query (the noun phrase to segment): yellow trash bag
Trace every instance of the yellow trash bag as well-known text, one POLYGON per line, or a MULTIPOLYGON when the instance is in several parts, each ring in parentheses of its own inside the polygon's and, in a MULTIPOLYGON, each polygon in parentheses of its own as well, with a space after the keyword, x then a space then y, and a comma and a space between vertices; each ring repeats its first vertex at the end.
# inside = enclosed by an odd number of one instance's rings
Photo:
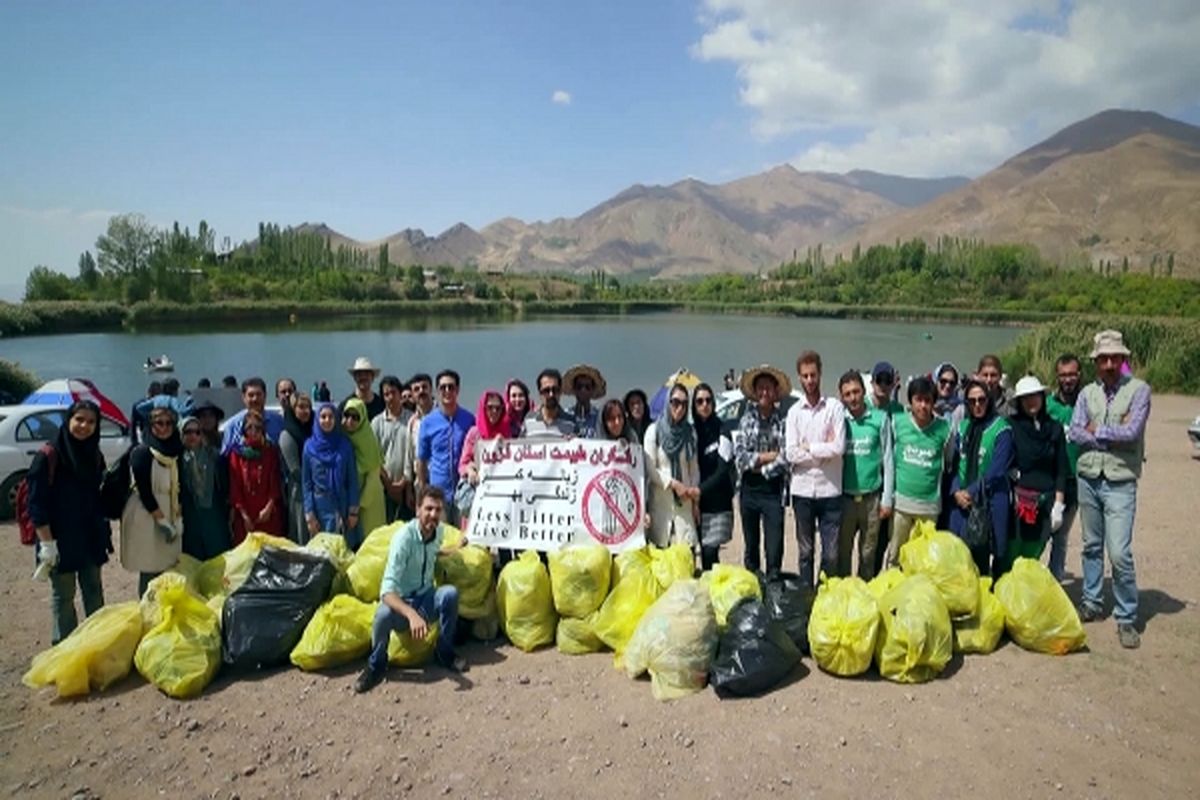
POLYGON ((305 671, 311 671, 335 667, 365 657, 370 650, 372 626, 378 604, 365 603, 350 595, 335 596, 319 607, 307 626, 300 640, 290 654, 291 663, 305 671))
POLYGON ((219 618, 202 599, 184 585, 174 584, 161 590, 158 600, 161 611, 161 621, 146 633, 136 650, 134 662, 139 673, 167 695, 180 699, 198 696, 216 675, 222 662, 221 635, 219 618))
POLYGON ((995 586, 995 594, 1005 612, 1006 628, 1013 640, 1026 649, 1060 656, 1086 647, 1086 636, 1077 612, 1062 587, 1043 564, 1034 559, 1018 558, 1009 572, 998 579, 995 586))
POLYGON ((953 635, 950 617, 944 601, 932 580, 927 575, 911 575, 885 595, 879 602, 882 626, 877 639, 876 658, 880 673, 884 678, 901 683, 917 683, 931 680, 941 673, 953 655, 953 635))
POLYGON ((905 578, 904 573, 897 567, 892 567, 878 574, 867 583, 868 590, 878 599, 882 598, 886 593, 901 583, 905 578))
POLYGON ((157 576, 148 583, 147 588, 139 602, 139 607, 142 617, 144 630, 148 631, 159 624, 162 620, 162 597, 167 588, 189 588, 188 579, 182 574, 169 569, 157 576))
POLYGON ((941 595, 952 617, 967 617, 977 613, 979 598, 978 583, 979 575, 977 567, 966 544, 951 532, 937 531, 933 522, 922 520, 915 525, 909 539, 900 549, 899 557, 902 569, 907 576, 922 574, 929 577, 941 595))
POLYGON ((557 625, 555 641, 558 651, 568 654, 577 655, 597 652, 603 649, 604 644, 596 635, 594 629, 594 621, 599 612, 597 611, 585 618, 560 617, 557 625))
POLYGON ((716 651, 719 636, 708 587, 694 578, 674 582, 641 618, 624 654, 624 670, 629 677, 635 678, 648 670, 651 676, 653 697, 658 700, 669 700, 699 691, 707 684, 708 671, 716 651))
POLYGON ((992 578, 983 576, 979 581, 980 600, 978 613, 972 617, 954 621, 954 652, 988 654, 995 650, 1005 629, 1005 612, 1000 602, 992 592, 992 578))
POLYGON ((388 651, 388 663, 393 666, 404 667, 416 667, 421 666, 431 659, 434 653, 439 633, 438 623, 428 623, 426 636, 421 640, 414 640, 410 632, 406 631, 401 634, 393 632, 390 637, 388 651))
POLYGON ((502 569, 497 584, 497 601, 501 626, 505 634, 514 645, 527 652, 554 641, 557 621, 552 599, 549 576, 536 551, 526 550, 502 569))
POLYGON ((613 557, 606 547, 597 543, 570 546, 548 553, 549 569, 553 597, 556 610, 559 614, 567 617, 584 618, 598 610, 608 594, 610 588, 613 557))
POLYGON ((691 549, 687 544, 679 542, 664 548, 659 548, 652 546, 647 546, 651 562, 651 568, 655 577, 663 591, 669 588, 677 579, 693 579, 695 572, 695 560, 691 549))
MULTIPOLYGON (((458 614, 461 619, 476 620, 489 614, 488 598, 492 590, 493 562, 490 550, 476 545, 469 545, 447 555, 437 555, 434 578, 436 586, 453 585, 458 589, 459 597, 458 614)), ((462 531, 455 527, 447 525, 444 531, 443 547, 454 547, 463 537, 462 531)))
POLYGON ((347 575, 354 595, 364 602, 375 602, 379 600, 380 589, 392 540, 395 535, 406 523, 396 522, 375 529, 368 535, 359 548, 347 570, 347 575))
POLYGON ((251 532, 238 546, 227 552, 202 562, 196 572, 194 579, 194 587, 204 598, 210 598, 218 594, 230 594, 245 582, 258 555, 264 546, 271 546, 283 549, 297 549, 299 546, 287 539, 259 532, 251 532))
POLYGON ((302 549, 308 552, 325 555, 334 563, 336 571, 334 580, 331 589, 331 596, 350 593, 351 589, 347 573, 350 565, 354 558, 354 553, 351 549, 342 535, 334 533, 322 532, 312 537, 302 549))
POLYGON ((623 651, 642 616, 662 593, 662 589, 651 569, 651 556, 645 548, 620 553, 614 560, 614 577, 612 590, 601 606, 593 623, 593 630, 601 641, 619 654, 623 651))
POLYGON ((713 566, 710 572, 703 579, 707 584, 719 629, 724 630, 727 625, 728 615, 741 601, 750 598, 762 600, 762 588, 756 576, 744 567, 718 563, 713 566))
POLYGON ((822 575, 820 587, 814 600, 808 628, 810 650, 819 668, 838 676, 853 676, 865 672, 870 666, 873 657, 880 623, 878 602, 862 580, 856 577, 842 578, 828 578, 822 575))
POLYGON ((86 695, 90 690, 102 690, 128 675, 132 667, 134 655, 142 636, 142 620, 138 602, 130 601, 103 607, 90 616, 68 636, 56 645, 34 656, 29 670, 23 677, 23 683, 30 688, 39 688, 55 684, 59 698, 86 695))

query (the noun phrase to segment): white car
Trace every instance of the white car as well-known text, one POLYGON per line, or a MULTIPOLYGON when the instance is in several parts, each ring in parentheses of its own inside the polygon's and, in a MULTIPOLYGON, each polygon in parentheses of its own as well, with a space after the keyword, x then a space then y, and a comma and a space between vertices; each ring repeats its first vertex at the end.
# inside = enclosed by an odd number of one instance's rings
MULTIPOLYGON (((29 468, 33 457, 43 445, 54 441, 61 426, 65 421, 67 406, 27 405, 0 406, 0 519, 9 519, 15 514, 15 501, 19 485, 29 468)), ((108 465, 115 463, 130 446, 128 431, 111 420, 100 418, 100 448, 108 465)))

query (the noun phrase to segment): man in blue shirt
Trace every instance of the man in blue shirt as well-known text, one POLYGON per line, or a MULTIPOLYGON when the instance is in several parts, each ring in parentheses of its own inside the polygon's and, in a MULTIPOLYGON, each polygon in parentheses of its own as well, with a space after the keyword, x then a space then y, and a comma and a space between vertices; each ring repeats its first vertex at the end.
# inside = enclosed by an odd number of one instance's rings
POLYGON ((442 548, 444 527, 441 521, 445 496, 437 486, 425 485, 419 494, 417 516, 404 525, 392 538, 380 590, 380 603, 372 626, 372 647, 367 666, 355 682, 355 692, 364 693, 382 681, 386 672, 391 631, 408 632, 417 641, 425 638, 430 620, 436 615, 439 628, 434 658, 438 664, 453 673, 462 673, 468 668, 465 659, 455 655, 454 645, 458 614, 458 591, 452 584, 434 588, 433 577, 436 560, 439 554, 450 554, 466 545, 465 537, 453 548, 442 548))
POLYGON ((261 377, 252 377, 244 380, 241 385, 242 399, 245 409, 229 418, 224 430, 222 445, 222 456, 228 456, 233 449, 242 445, 243 441, 242 427, 247 410, 256 410, 264 416, 266 438, 277 444, 284 428, 283 416, 276 412, 269 412, 265 409, 266 395, 266 383, 261 377))
POLYGON ((455 490, 458 480, 458 466, 467 432, 475 425, 475 416, 458 405, 460 378, 456 371, 445 369, 436 376, 435 385, 439 406, 422 419, 419 428, 417 452, 417 477, 419 486, 431 485, 441 488, 445 497, 445 520, 451 524, 458 525, 459 515, 454 505, 455 490))

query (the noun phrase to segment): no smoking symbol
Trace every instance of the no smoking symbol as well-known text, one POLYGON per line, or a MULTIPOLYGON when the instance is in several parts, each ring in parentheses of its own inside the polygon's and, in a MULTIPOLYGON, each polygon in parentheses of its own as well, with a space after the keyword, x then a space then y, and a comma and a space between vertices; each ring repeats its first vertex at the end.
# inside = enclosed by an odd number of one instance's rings
POLYGON ((600 543, 610 546, 621 544, 637 531, 641 501, 640 492, 634 481, 626 474, 617 470, 608 470, 594 477, 586 486, 583 494, 582 511, 584 524, 590 535, 600 543))

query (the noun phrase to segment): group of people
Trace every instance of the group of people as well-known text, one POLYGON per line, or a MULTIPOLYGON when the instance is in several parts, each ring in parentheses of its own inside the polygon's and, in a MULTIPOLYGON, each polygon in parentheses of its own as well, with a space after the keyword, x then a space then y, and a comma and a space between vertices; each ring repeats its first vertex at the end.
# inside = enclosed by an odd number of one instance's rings
MULTIPOLYGON (((224 423, 220 407, 160 390, 134 408, 143 436, 128 454, 132 488, 120 518, 121 564, 139 575, 139 593, 184 553, 206 560, 240 543, 250 531, 262 531, 303 543, 318 531, 340 533, 355 550, 367 533, 393 520, 409 521, 393 542, 377 625, 380 635, 442 616, 441 663, 463 666, 453 652, 453 597, 432 591, 432 553, 442 548, 442 521, 465 527, 480 474, 477 450, 484 441, 525 437, 578 437, 627 441, 645 451, 647 540, 660 548, 682 541, 699 553, 701 569, 710 569, 734 534, 734 500, 739 504, 746 567, 771 581, 782 574, 785 508, 795 514, 800 580, 812 585, 818 540, 821 572, 867 578, 894 562, 917 520, 932 520, 966 538, 982 572, 999 575, 1019 556, 1038 557, 1049 542, 1051 571, 1063 578, 1067 532, 1078 508, 1083 521, 1083 619, 1100 618, 1104 550, 1112 560, 1118 629, 1123 646, 1137 647, 1137 596, 1130 542, 1150 387, 1122 370, 1129 353, 1116 331, 1104 331, 1095 338, 1096 381, 1081 388, 1079 358, 1063 355, 1052 392, 1031 375, 1006 390, 998 358, 985 356, 967 377, 950 363, 910 380, 901 395, 895 368, 883 361, 872 370, 869 391, 863 375, 853 369, 839 378, 837 395, 823 395, 820 354, 805 350, 796 361, 799 395, 791 403, 792 380, 769 364, 745 370, 737 384, 748 403, 736 430, 726 430, 715 414, 718 396, 709 384, 670 386, 662 413, 652 421, 647 393, 637 389, 599 405, 608 392, 603 374, 591 364, 541 370, 531 390, 520 378, 482 393, 474 415, 459 404, 460 376, 450 369, 400 380, 360 357, 349 368, 355 390, 339 404, 315 399, 286 377, 274 384, 280 412, 266 410, 267 384, 260 378, 245 379, 240 386, 244 408, 224 423)), ((99 408, 83 400, 73 405, 53 447, 57 456, 36 455, 30 473, 30 510, 38 532, 37 560, 52 567, 51 596, 54 642, 76 626, 74 594, 78 582, 87 615, 104 603, 100 569, 114 548, 99 496, 107 468, 99 451, 99 408)))

